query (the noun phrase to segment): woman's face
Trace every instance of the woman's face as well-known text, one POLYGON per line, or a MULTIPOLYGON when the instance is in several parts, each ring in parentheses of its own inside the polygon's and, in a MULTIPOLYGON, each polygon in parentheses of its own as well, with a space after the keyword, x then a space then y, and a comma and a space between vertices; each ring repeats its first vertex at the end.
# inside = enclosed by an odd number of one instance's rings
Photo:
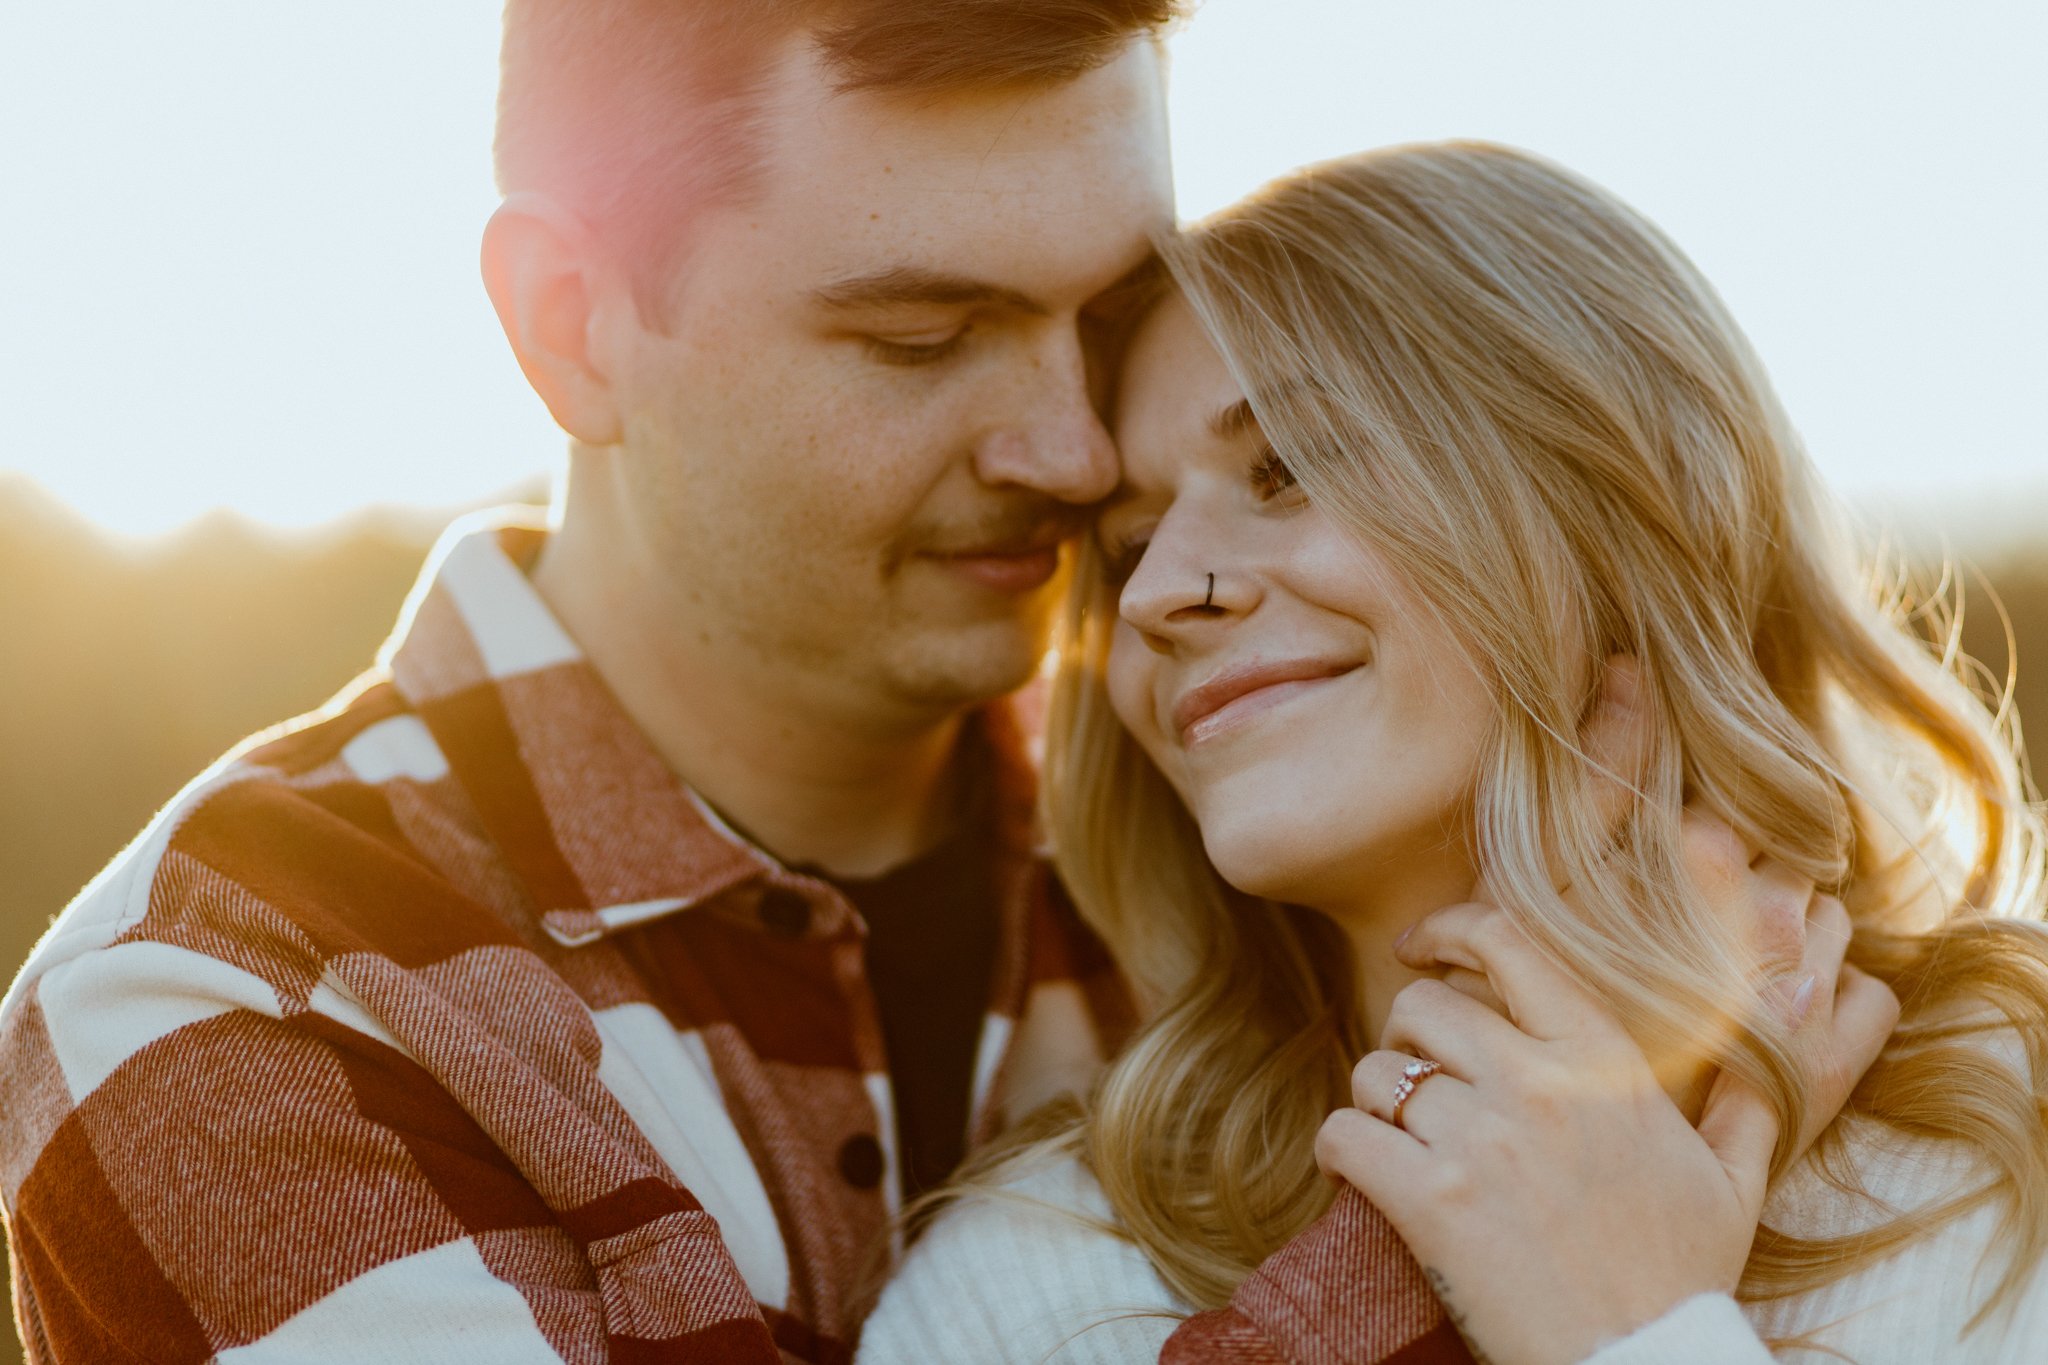
POLYGON ((1128 355, 1117 432, 1126 481, 1103 514, 1098 533, 1113 588, 1122 586, 1107 678, 1116 712, 1194 813, 1218 872, 1244 891, 1320 908, 1357 911, 1410 890, 1458 899, 1471 885, 1467 815, 1476 767, 1493 712, 1487 685, 1465 651, 1381 559, 1309 504, 1267 445, 1239 387, 1183 300, 1173 296, 1143 324, 1128 355))

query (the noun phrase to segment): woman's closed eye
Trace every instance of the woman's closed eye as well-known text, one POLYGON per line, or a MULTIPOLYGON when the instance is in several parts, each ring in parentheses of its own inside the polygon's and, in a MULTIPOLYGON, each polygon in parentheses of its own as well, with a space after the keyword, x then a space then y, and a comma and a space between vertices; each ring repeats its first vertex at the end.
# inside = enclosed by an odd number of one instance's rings
POLYGON ((1274 448, 1270 445, 1262 447, 1254 457, 1248 477, 1254 492, 1262 502, 1269 502, 1297 488, 1297 481, 1292 471, 1274 448))

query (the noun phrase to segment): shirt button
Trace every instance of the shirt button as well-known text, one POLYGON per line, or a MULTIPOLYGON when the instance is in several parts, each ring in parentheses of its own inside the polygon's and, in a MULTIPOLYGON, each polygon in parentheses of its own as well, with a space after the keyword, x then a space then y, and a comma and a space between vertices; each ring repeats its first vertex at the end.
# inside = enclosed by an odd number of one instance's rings
POLYGON ((794 938, 802 936, 810 928, 811 908, 805 898, 795 891, 778 887, 771 887, 762 895, 757 911, 762 922, 771 932, 783 937, 794 938))
POLYGON ((877 1139, 873 1135, 861 1134, 847 1140, 841 1147, 838 1154, 838 1166, 840 1173, 848 1184, 863 1190, 872 1189, 880 1184, 884 1173, 884 1155, 877 1139))

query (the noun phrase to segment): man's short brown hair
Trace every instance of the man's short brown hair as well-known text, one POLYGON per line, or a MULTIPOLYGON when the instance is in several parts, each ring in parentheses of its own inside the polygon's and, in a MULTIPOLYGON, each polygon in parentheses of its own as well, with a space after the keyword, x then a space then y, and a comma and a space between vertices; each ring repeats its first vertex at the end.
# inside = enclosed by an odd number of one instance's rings
POLYGON ((637 271, 665 252, 695 208, 733 194, 756 157, 749 96, 769 45, 795 31, 811 36, 840 89, 926 93, 1070 79, 1108 61, 1134 36, 1156 33, 1177 15, 1182 0, 508 0, 505 10, 495 161, 500 191, 542 190, 581 213, 637 271))

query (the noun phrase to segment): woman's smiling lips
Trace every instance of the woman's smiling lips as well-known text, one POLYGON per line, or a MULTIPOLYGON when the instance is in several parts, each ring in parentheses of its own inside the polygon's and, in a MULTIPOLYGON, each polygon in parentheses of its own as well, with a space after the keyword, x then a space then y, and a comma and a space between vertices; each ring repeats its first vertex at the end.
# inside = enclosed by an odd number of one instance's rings
POLYGON ((1189 747, 1247 717, 1315 685, 1351 672, 1361 665, 1359 660, 1302 659, 1247 663, 1222 670, 1207 681, 1183 694, 1172 708, 1171 721, 1184 747, 1189 747))

